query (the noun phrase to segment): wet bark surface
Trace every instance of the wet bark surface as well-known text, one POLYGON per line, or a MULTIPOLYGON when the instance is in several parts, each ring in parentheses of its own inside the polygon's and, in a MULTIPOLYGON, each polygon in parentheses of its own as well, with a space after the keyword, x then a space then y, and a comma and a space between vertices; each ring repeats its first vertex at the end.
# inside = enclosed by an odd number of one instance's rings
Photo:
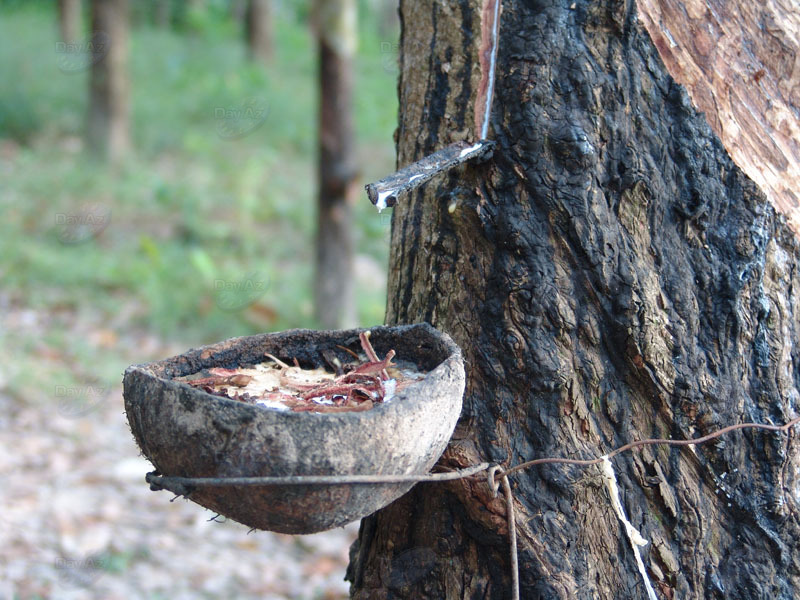
MULTIPOLYGON (((792 351, 798 337, 798 242, 758 188, 736 167, 684 90, 670 78, 631 1, 505 1, 502 19, 497 85, 489 137, 498 142, 492 160, 437 179, 400 200, 394 210, 387 319, 391 323, 429 322, 450 334, 463 350, 467 365, 467 389, 460 423, 441 463, 456 468, 486 460, 507 464, 548 456, 595 458, 628 441, 651 437, 691 438, 743 421, 783 423, 796 414, 798 363, 792 351)), ((794 436, 741 431, 693 450, 652 446, 614 459, 625 512, 650 543, 641 551, 651 580, 661 598, 793 598, 800 592, 799 520, 800 460, 794 436)), ((363 522, 348 570, 353 598, 510 598, 511 593, 504 501, 492 498, 485 483, 424 484, 363 522)), ((597 470, 549 464, 513 476, 523 598, 646 598, 631 550, 619 526, 597 470)), ((442 3, 401 2, 402 33, 398 167, 459 139, 474 139, 472 104, 477 82, 480 3, 474 0, 442 3)))

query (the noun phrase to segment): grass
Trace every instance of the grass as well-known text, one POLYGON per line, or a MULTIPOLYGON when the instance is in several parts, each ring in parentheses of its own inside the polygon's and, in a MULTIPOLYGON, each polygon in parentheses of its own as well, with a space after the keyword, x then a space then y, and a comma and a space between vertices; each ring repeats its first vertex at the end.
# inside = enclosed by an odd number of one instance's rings
MULTIPOLYGON (((316 69, 314 46, 308 26, 287 7, 276 16, 276 60, 267 67, 248 62, 237 28, 225 20, 199 19, 190 30, 164 31, 141 22, 132 28, 130 45, 131 111, 134 152, 121 166, 112 170, 84 155, 82 138, 87 102, 87 72, 65 73, 59 70, 54 7, 48 3, 0 2, 0 73, 0 256, 0 288, 14 304, 53 316, 46 335, 35 341, 6 332, 1 356, 11 388, 30 389, 22 374, 40 366, 42 344, 68 358, 51 370, 55 379, 116 381, 127 359, 122 350, 95 345, 69 324, 84 323, 90 328, 113 327, 120 340, 132 331, 143 331, 188 347, 243 334, 296 327, 314 327, 311 304, 313 243, 315 221, 316 69), (250 108, 259 113, 250 121, 233 121, 239 135, 229 139, 230 124, 219 116, 250 108), (94 225, 76 231, 63 224, 87 214, 94 225)), ((357 69, 356 125, 363 175, 376 178, 394 167, 392 135, 396 120, 396 76, 381 53, 381 37, 368 19, 362 24, 357 69)), ((356 247, 385 270, 388 250, 386 218, 379 218, 364 196, 355 208, 356 247)), ((358 281, 358 316, 363 326, 382 322, 386 294, 379 280, 358 281)))

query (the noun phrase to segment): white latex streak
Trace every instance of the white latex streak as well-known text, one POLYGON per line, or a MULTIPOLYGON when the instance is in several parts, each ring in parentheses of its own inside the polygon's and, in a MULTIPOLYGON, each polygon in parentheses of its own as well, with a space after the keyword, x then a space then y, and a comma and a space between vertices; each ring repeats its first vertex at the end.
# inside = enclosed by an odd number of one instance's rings
POLYGON ((494 19, 492 33, 492 45, 490 59, 490 64, 486 99, 481 130, 481 139, 487 139, 494 85, 499 32, 499 16, 501 0, 496 0, 494 14, 494 19))
POLYGON ((658 600, 648 576, 640 553, 639 548, 646 545, 648 542, 629 521, 626 516, 620 500, 619 490, 613 466, 607 456, 602 456, 603 460, 601 468, 603 478, 610 495, 613 508, 618 518, 622 523, 634 553, 638 569, 648 594, 649 600, 658 600))

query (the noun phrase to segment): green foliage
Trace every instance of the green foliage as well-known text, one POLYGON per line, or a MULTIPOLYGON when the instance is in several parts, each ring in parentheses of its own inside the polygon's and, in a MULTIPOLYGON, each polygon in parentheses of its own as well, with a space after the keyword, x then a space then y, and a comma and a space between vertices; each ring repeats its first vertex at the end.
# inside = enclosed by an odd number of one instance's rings
MULTIPOLYGON (((267 67, 248 61, 241 36, 227 15, 227 2, 211 1, 207 11, 186 17, 177 30, 159 30, 143 17, 130 35, 131 109, 134 154, 114 171, 84 156, 82 142, 86 107, 87 73, 62 73, 54 46, 57 33, 54 3, 0 1, 0 73, 0 239, 0 286, 28 305, 50 311, 56 306, 80 307, 101 324, 122 309, 131 314, 125 325, 175 339, 182 344, 206 343, 234 335, 312 325, 311 302, 316 160, 316 56, 308 24, 301 21, 308 3, 292 2, 276 15, 276 59, 267 67), (231 295, 245 281, 266 286, 264 293, 237 309, 231 295), (100 206, 111 214, 105 226, 91 224, 71 229, 70 221, 99 215, 100 206)), ((383 67, 378 33, 364 30, 358 62, 356 121, 364 177, 379 177, 394 168, 392 133, 396 123, 395 73, 383 67)), ((364 196, 355 208, 358 248, 385 267, 388 248, 387 229, 364 196)), ((382 285, 367 282, 359 290, 359 316, 364 325, 382 322, 385 298, 382 285)), ((82 346, 68 337, 51 341, 60 346, 82 346)), ((97 349, 84 357, 99 361, 97 349)))

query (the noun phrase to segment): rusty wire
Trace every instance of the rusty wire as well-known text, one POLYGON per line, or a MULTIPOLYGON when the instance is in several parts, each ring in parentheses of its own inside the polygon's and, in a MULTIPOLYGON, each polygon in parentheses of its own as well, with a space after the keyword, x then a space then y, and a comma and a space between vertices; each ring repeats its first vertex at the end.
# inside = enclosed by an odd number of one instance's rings
POLYGON ((784 432, 800 422, 800 415, 783 425, 774 425, 754 423, 743 423, 727 426, 702 437, 684 440, 649 438, 628 443, 613 450, 602 457, 594 459, 541 458, 525 462, 498 473, 496 477, 503 477, 534 466, 544 464, 567 464, 583 466, 589 466, 599 464, 606 458, 610 459, 621 453, 640 446, 651 445, 688 446, 699 445, 736 430, 747 429, 759 429, 780 432, 784 432))

